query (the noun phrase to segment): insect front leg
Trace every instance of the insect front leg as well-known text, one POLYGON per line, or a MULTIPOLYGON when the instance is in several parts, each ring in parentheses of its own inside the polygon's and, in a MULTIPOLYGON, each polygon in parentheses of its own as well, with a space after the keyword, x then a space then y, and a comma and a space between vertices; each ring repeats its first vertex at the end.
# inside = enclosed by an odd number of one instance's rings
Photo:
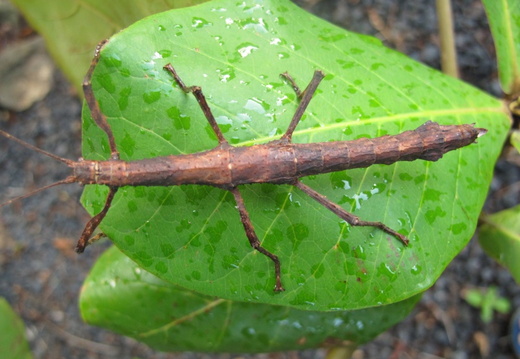
POLYGON ((300 98, 300 102, 286 131, 284 135, 279 140, 283 142, 290 143, 292 139, 292 135, 301 118, 321 81, 325 76, 323 72, 317 69, 314 73, 313 77, 305 90, 302 93, 301 91, 291 76, 286 72, 280 75, 288 80, 299 98, 300 98))
POLYGON ((280 262, 278 257, 261 246, 261 244, 255 232, 254 228, 247 211, 242 197, 238 189, 236 187, 229 190, 233 195, 235 199, 240 215, 242 223, 251 246, 258 251, 268 257, 274 262, 275 270, 275 284, 274 291, 280 292, 285 290, 282 284, 281 279, 281 269, 280 262))
POLYGON ((186 86, 182 80, 181 80, 173 66, 170 64, 166 64, 163 68, 169 72, 177 83, 185 93, 192 93, 198 102, 205 116, 213 130, 216 135, 220 145, 228 145, 228 142, 223 135, 221 131, 203 94, 202 89, 198 86, 186 86))
POLYGON ((335 203, 331 201, 308 186, 304 184, 298 180, 293 184, 298 188, 315 200, 337 215, 339 217, 344 220, 348 223, 353 226, 369 226, 378 228, 383 231, 387 233, 400 240, 404 245, 408 245, 409 241, 407 237, 399 233, 380 222, 376 222, 366 221, 361 220, 356 216, 346 211, 341 207, 335 203))
POLYGON ((86 225, 80 238, 77 244, 75 249, 77 253, 82 253, 85 249, 88 244, 92 234, 99 225, 106 215, 111 205, 113 199, 119 187, 113 187, 111 186, 103 209, 96 215, 90 219, 86 225))
MULTIPOLYGON (((112 160, 120 160, 120 155, 117 148, 114 136, 106 117, 101 110, 94 94, 92 87, 92 76, 100 57, 100 53, 107 40, 105 40, 96 47, 95 55, 91 62, 91 64, 83 82, 83 90, 85 95, 85 99, 90 110, 92 117, 98 126, 105 132, 108 137, 112 160)), ((107 214, 118 187, 111 186, 103 209, 96 215, 89 220, 84 229, 75 249, 77 253, 82 253, 90 242, 89 241, 93 233, 107 214)))

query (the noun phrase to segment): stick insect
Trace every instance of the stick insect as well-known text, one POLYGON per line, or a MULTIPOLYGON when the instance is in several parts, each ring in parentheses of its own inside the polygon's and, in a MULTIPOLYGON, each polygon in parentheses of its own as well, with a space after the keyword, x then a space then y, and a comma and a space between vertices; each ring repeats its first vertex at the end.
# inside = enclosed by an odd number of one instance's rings
POLYGON ((259 183, 286 184, 293 185, 352 226, 368 226, 377 228, 407 245, 409 241, 407 237, 380 222, 362 220, 300 181, 301 177, 355 168, 367 167, 373 164, 391 164, 397 161, 412 161, 417 159, 436 161, 448 152, 471 144, 488 131, 467 124, 444 126, 428 121, 416 129, 391 136, 384 136, 372 139, 364 138, 350 141, 298 144, 292 143, 292 135, 325 74, 317 69, 308 85, 302 92, 289 73, 281 74, 296 92, 299 103, 286 131, 279 139, 263 144, 246 147, 235 147, 229 144, 219 127, 200 87, 186 85, 181 79, 173 65, 167 64, 164 68, 183 92, 194 96, 218 140, 217 146, 210 150, 192 154, 174 155, 131 161, 121 160, 114 136, 105 116, 101 110, 92 89, 91 79, 104 43, 100 43, 83 82, 86 102, 96 123, 107 135, 111 153, 110 159, 104 161, 82 160, 75 161, 59 157, 31 145, 0 130, 0 134, 29 148, 64 163, 72 170, 72 174, 64 179, 8 201, 0 205, 4 206, 16 200, 30 196, 41 190, 68 183, 108 185, 109 191, 103 209, 88 221, 76 246, 76 252, 83 253, 93 233, 105 217, 119 188, 126 186, 170 186, 186 184, 209 185, 228 191, 233 195, 246 236, 252 248, 269 258, 274 264, 274 292, 284 291, 281 275, 281 262, 278 256, 264 248, 259 240, 239 189, 241 185, 259 183))

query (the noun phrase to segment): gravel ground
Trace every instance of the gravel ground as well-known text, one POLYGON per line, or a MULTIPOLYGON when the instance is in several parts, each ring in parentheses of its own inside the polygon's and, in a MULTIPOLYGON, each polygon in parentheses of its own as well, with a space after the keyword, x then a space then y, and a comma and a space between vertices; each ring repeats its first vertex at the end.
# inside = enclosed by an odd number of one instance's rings
MULTIPOLYGON (((50 190, 2 209, 0 221, 0 266, 2 273, 0 295, 5 297, 24 320, 30 345, 35 358, 201 358, 239 358, 231 355, 208 355, 188 353, 170 354, 158 353, 130 339, 83 324, 78 311, 77 300, 81 284, 92 265, 107 245, 93 245, 85 255, 77 256, 71 250, 88 217, 78 202, 81 191, 80 186, 70 185, 50 190)), ((479 312, 461 299, 461 293, 465 288, 497 286, 501 295, 509 299, 515 308, 520 304, 520 290, 507 271, 501 268, 484 254, 474 239, 451 264, 432 289, 427 292, 413 313, 407 319, 356 352, 354 358, 484 358, 493 355, 494 359, 513 358, 508 331, 510 315, 496 314, 490 324, 483 324, 479 312)), ((435 68, 440 66, 436 20, 432 1, 335 0, 313 1, 299 1, 302 6, 339 25, 354 31, 377 36, 384 40, 385 44, 435 68)), ((80 102, 63 76, 56 69, 53 89, 49 95, 26 111, 19 113, 0 110, 0 126, 15 136, 35 142, 38 146, 61 156, 74 159, 80 157, 80 102)), ((462 78, 487 92, 499 96, 494 49, 482 6, 479 1, 466 0, 455 3, 457 39, 462 78)), ((0 144, 0 198, 8 198, 64 177, 68 170, 63 166, 1 139, 0 144)), ((511 185, 520 181, 519 169, 503 161, 498 165, 486 211, 494 212, 520 202, 518 188, 511 185)), ((319 350, 239 357, 247 358, 324 358, 325 352, 319 350)))

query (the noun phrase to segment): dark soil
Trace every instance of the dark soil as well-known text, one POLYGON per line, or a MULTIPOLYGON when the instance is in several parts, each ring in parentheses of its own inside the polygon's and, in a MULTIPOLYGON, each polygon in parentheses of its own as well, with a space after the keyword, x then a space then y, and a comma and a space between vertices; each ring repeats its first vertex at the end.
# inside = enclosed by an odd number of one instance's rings
MULTIPOLYGON (((81 188, 75 184, 50 190, 2 209, 0 224, 0 266, 2 273, 0 295, 6 298, 25 322, 29 342, 35 358, 239 358, 324 358, 323 350, 249 356, 158 353, 130 339, 86 325, 79 316, 77 301, 81 284, 92 265, 109 244, 92 246, 85 255, 78 256, 71 250, 88 217, 79 204, 81 188)), ((497 286, 501 295, 510 300, 514 307, 520 306, 520 290, 510 275, 482 252, 474 238, 468 246, 450 265, 432 289, 428 290, 410 317, 353 354, 355 358, 454 358, 458 359, 488 357, 492 355, 494 359, 513 358, 508 329, 511 314, 495 314, 491 323, 485 324, 480 318, 480 311, 468 305, 460 296, 465 288, 497 286)), ((379 37, 389 46, 435 68, 439 68, 440 59, 434 1, 419 1, 349 0, 299 1, 300 5, 347 29, 379 37)), ((53 90, 45 99, 22 113, 0 111, 1 128, 18 137, 26 139, 51 152, 72 159, 80 157, 80 101, 62 75, 56 70, 53 90)), ((493 43, 481 1, 461 0, 454 5, 458 55, 462 79, 496 96, 500 96, 493 43)), ((0 193, 3 200, 62 178, 68 173, 64 166, 1 139, 0 144, 0 193)), ((520 180, 519 169, 503 161, 498 165, 486 211, 493 212, 519 203, 518 186, 508 187, 520 180)))

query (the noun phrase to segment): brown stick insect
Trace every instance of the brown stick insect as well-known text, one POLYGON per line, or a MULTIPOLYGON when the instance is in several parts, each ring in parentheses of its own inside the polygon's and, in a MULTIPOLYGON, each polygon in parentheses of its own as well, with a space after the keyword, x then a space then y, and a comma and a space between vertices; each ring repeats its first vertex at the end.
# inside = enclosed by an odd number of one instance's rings
POLYGON ((288 184, 295 186, 352 226, 368 226, 375 227, 399 240, 406 246, 409 242, 408 238, 380 222, 362 220, 328 199, 300 181, 301 177, 369 166, 373 164, 391 164, 396 162, 417 160, 436 161, 448 152, 471 144, 488 131, 469 124, 445 126, 429 121, 412 131, 370 139, 364 138, 348 141, 299 144, 292 143, 292 135, 325 74, 317 69, 308 85, 303 92, 288 73, 281 74, 293 88, 299 99, 299 104, 286 131, 279 139, 263 144, 246 147, 235 147, 229 144, 219 127, 200 87, 185 85, 171 63, 163 66, 183 92, 193 94, 218 140, 218 145, 210 150, 192 154, 174 155, 131 161, 122 161, 112 131, 92 91, 91 78, 99 59, 104 42, 98 46, 83 84, 85 98, 95 123, 107 134, 112 157, 105 161, 81 160, 75 161, 62 158, 35 147, 0 130, 0 134, 38 152, 62 162, 72 169, 72 174, 60 181, 0 204, 1 207, 45 189, 66 183, 95 184, 109 186, 109 192, 102 210, 87 223, 76 246, 78 254, 84 251, 93 233, 106 215, 119 188, 126 186, 169 186, 192 184, 213 186, 232 193, 247 237, 251 246, 273 262, 275 270, 275 292, 283 291, 280 259, 261 245, 239 190, 240 185, 259 183, 288 184))

